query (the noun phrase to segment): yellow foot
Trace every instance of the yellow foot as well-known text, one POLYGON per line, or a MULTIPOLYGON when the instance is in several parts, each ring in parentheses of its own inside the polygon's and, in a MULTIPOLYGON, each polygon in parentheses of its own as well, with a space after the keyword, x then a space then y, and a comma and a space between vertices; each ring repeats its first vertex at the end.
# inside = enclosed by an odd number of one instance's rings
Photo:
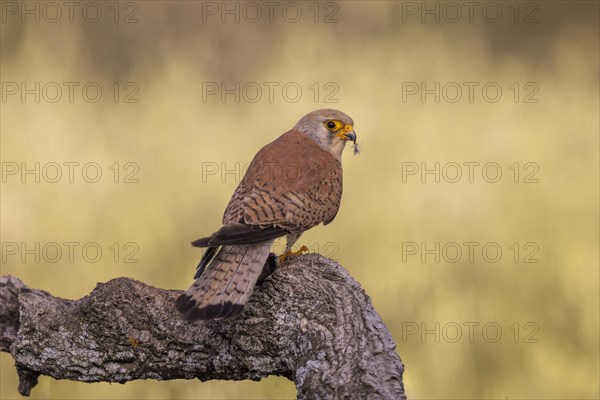
POLYGON ((292 256, 296 256, 301 255, 305 252, 308 252, 309 248, 304 245, 298 250, 299 251, 293 252, 291 250, 279 256, 280 262, 281 262, 285 261, 288 257, 292 256))

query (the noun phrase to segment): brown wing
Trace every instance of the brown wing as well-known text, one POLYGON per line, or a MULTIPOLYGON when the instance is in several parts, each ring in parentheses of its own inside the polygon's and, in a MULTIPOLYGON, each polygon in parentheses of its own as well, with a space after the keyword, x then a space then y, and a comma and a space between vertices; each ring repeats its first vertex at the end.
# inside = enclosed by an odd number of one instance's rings
POLYGON ((280 237, 290 233, 300 233, 322 223, 328 224, 335 218, 340 204, 342 192, 342 170, 339 161, 301 132, 291 130, 261 149, 255 156, 227 206, 223 218, 223 227, 211 236, 193 241, 193 245, 199 247, 255 243, 280 237))
POLYGON ((236 222, 247 225, 279 228, 289 232, 302 232, 323 222, 331 222, 338 210, 342 193, 342 170, 339 161, 301 132, 291 130, 263 148, 257 153, 229 203, 224 214, 223 221, 225 225, 236 222))
POLYGON ((286 235, 288 232, 281 228, 273 226, 268 226, 264 227, 256 225, 249 225, 235 222, 231 222, 224 225, 216 232, 213 235, 193 241, 192 245, 196 247, 210 247, 227 245, 246 244, 253 244, 262 242, 286 235))

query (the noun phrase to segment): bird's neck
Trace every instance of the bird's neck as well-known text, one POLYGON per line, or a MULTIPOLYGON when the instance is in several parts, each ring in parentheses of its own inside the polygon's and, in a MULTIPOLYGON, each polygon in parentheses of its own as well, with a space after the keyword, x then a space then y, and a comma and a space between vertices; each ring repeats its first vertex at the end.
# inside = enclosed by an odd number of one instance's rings
POLYGON ((341 163, 342 154, 345 147, 346 141, 342 140, 337 140, 329 146, 325 150, 329 151, 337 160, 341 163))

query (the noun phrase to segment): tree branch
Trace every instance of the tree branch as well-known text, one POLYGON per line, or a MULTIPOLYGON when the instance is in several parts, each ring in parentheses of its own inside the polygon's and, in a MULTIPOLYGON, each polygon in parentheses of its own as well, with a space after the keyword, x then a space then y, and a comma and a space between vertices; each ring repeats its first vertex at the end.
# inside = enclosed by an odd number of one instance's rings
POLYGON ((40 375, 86 382, 125 382, 137 379, 193 379, 259 380, 270 375, 285 376, 295 382, 299 398, 405 398, 402 379, 403 365, 395 350, 394 342, 378 314, 373 309, 369 298, 343 267, 319 255, 312 254, 294 258, 277 269, 257 288, 241 317, 231 320, 189 323, 174 309, 174 302, 181 291, 155 288, 128 278, 118 278, 96 286, 90 295, 75 301, 54 297, 45 291, 29 289, 17 278, 6 276, 0 277, 0 350, 11 352, 20 378, 19 392, 27 397, 40 375))

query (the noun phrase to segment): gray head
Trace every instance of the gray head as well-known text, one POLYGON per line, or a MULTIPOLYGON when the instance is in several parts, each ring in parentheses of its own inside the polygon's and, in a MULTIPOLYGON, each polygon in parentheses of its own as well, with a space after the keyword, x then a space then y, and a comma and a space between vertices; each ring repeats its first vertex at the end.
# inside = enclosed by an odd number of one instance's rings
POLYGON ((349 116, 342 112, 334 109, 320 109, 312 112, 306 115, 295 125, 294 129, 299 131, 305 134, 315 141, 320 147, 329 152, 337 159, 341 161, 341 155, 348 140, 353 141, 356 147, 356 135, 353 121, 349 116))

